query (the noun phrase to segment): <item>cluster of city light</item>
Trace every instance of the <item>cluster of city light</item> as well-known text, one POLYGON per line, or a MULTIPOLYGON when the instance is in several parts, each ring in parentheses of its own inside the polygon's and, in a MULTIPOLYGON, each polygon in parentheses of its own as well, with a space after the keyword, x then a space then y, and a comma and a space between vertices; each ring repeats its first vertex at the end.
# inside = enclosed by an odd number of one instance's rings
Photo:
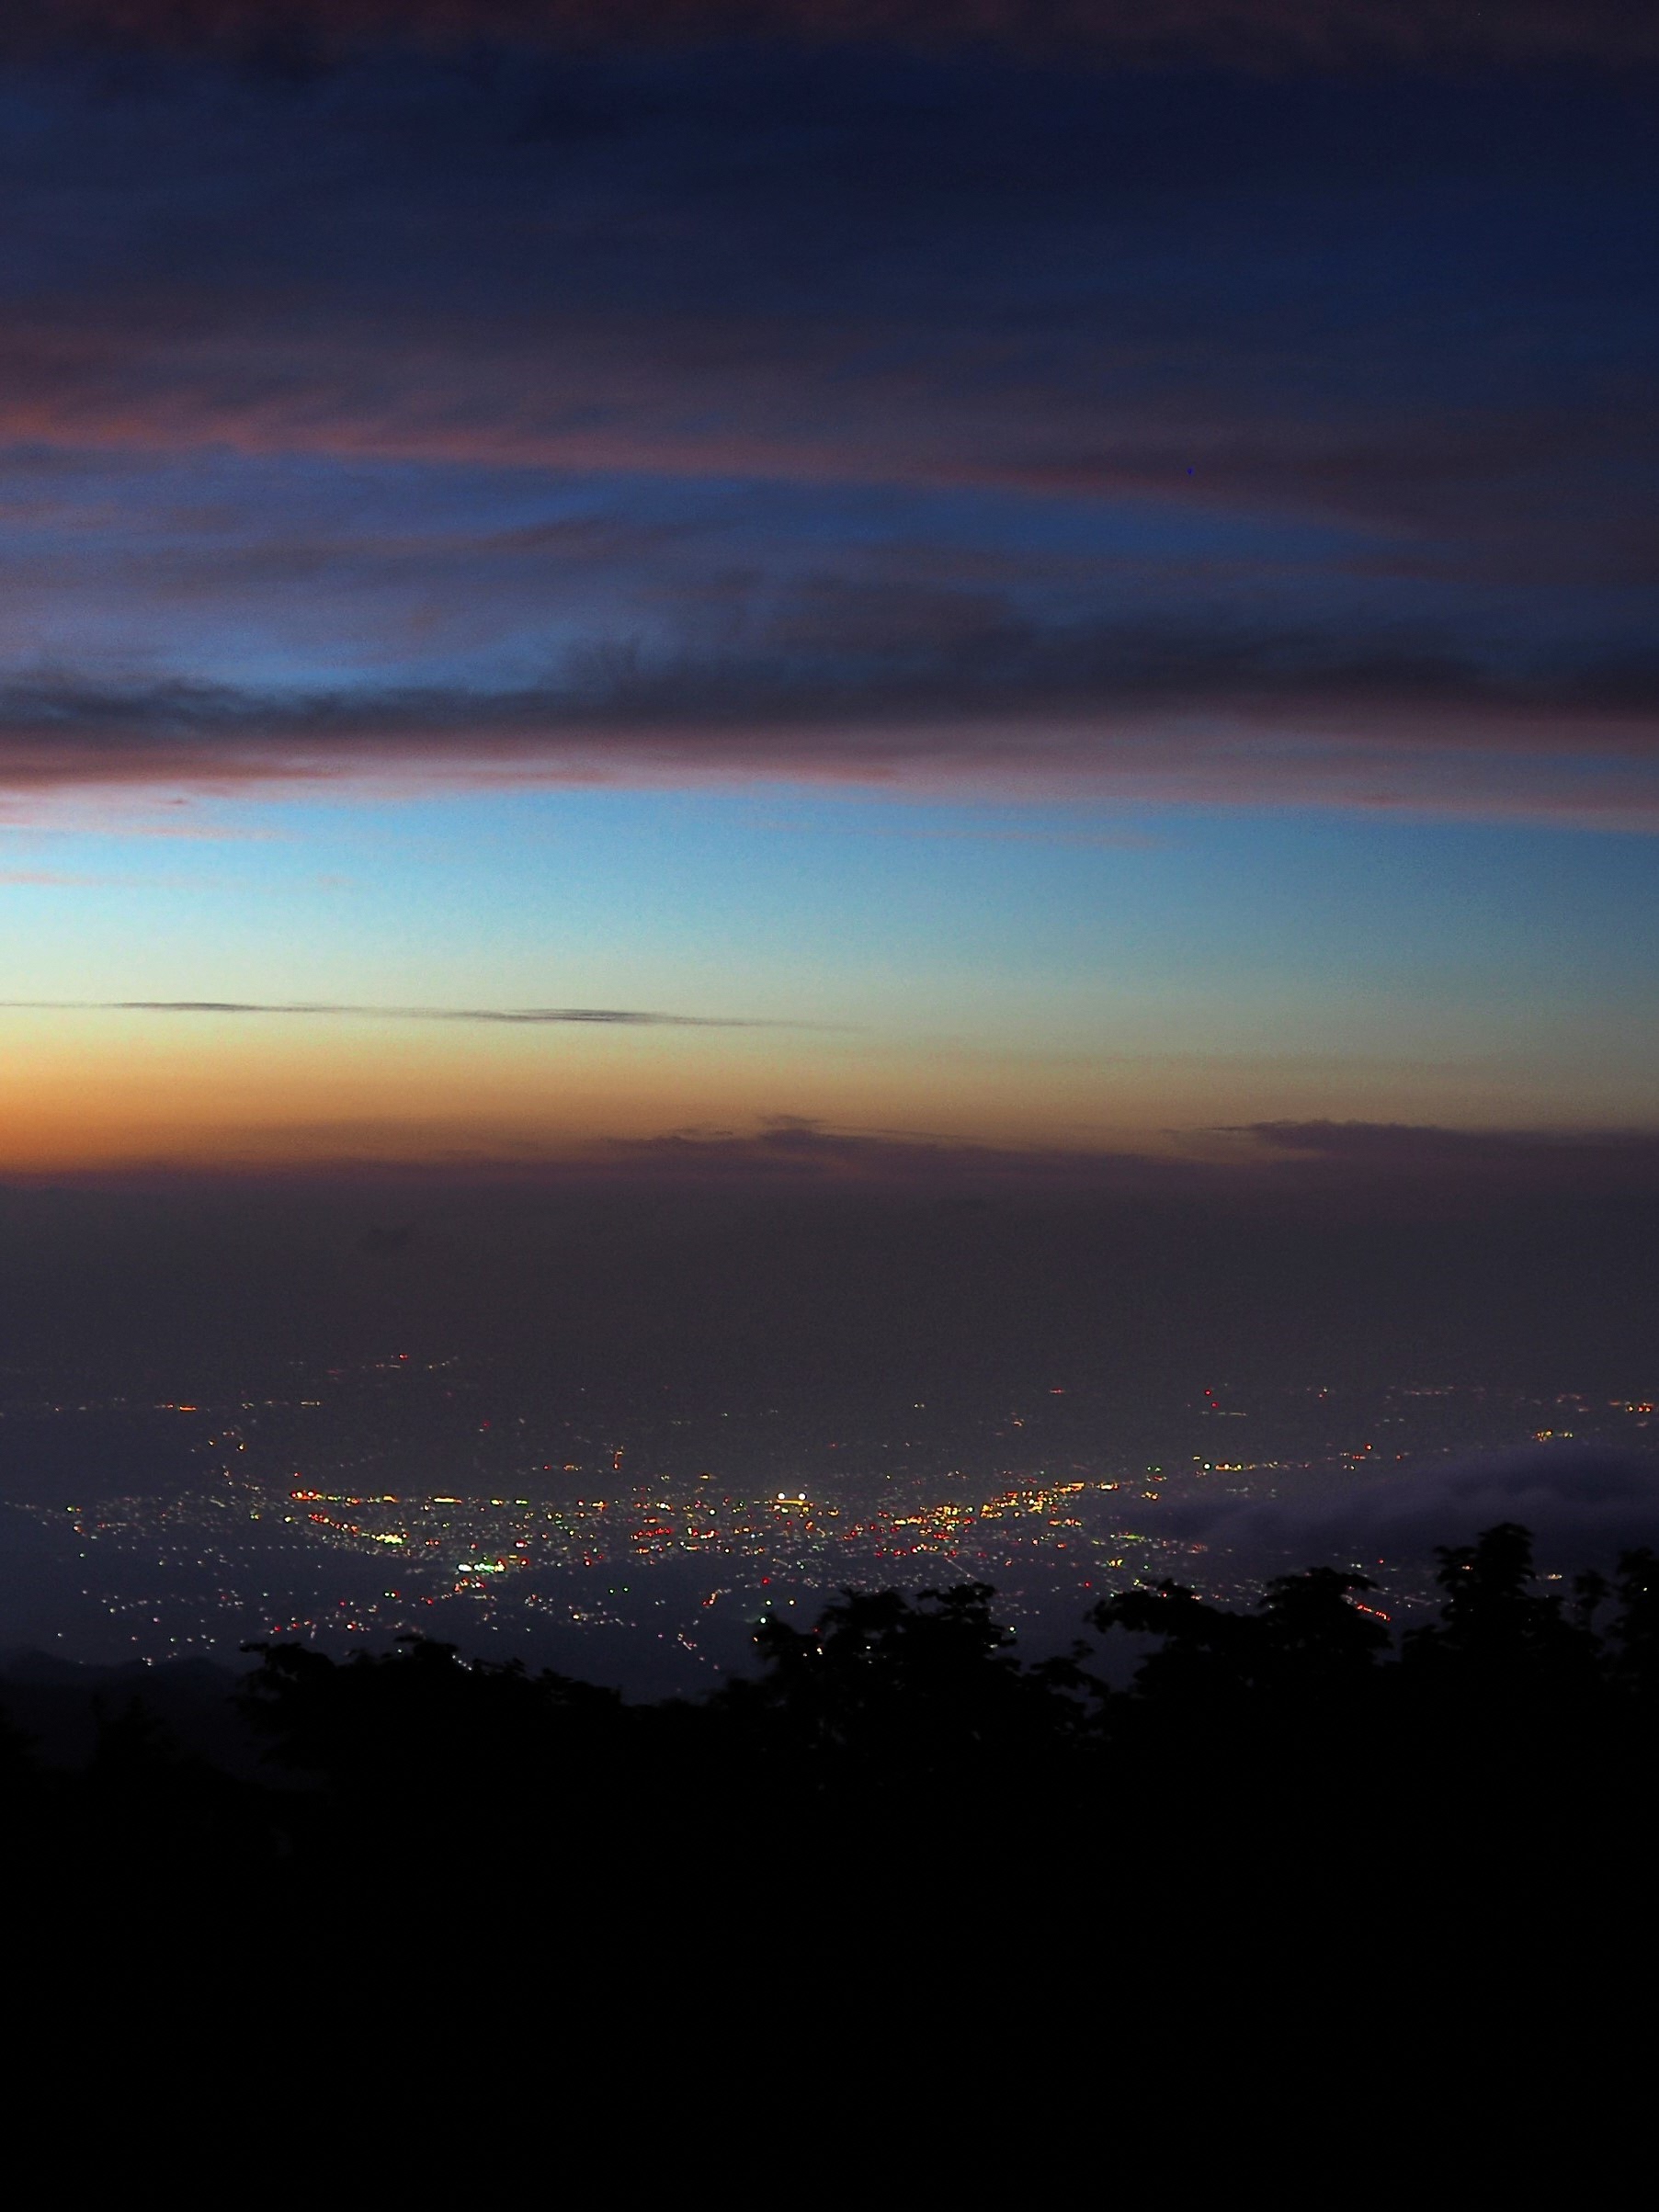
POLYGON ((1037 1547, 1059 1551, 1093 1549, 1106 1564, 1121 1565, 1124 1547, 1148 1544, 1108 1503, 1131 1487, 1125 1479, 1073 1478, 1015 1482, 986 1497, 908 1495, 868 1510, 797 1488, 756 1494, 715 1492, 704 1479, 679 1496, 660 1490, 557 1503, 498 1495, 483 1498, 295 1488, 287 1500, 288 1512, 321 1540, 358 1550, 376 1546, 397 1549, 409 1561, 452 1580, 457 1592, 481 1591, 483 1581, 532 1569, 646 1565, 698 1553, 756 1561, 831 1583, 858 1565, 940 1556, 977 1566, 1037 1547))
POLYGON ((706 1477, 679 1495, 663 1488, 552 1502, 506 1492, 476 1497, 298 1482, 277 1495, 241 1476, 226 1462, 222 1486, 164 1500, 135 1498, 67 1511, 76 1534, 152 1552, 158 1568, 185 1563, 220 1571, 231 1603, 246 1583, 250 1548, 236 1539, 237 1525, 261 1557, 271 1548, 312 1557, 319 1547, 398 1561, 403 1584, 384 1596, 430 1604, 434 1593, 487 1597, 527 1571, 647 1567, 690 1555, 727 1559, 830 1587, 867 1569, 890 1572, 896 1562, 938 1558, 980 1572, 1040 1549, 1091 1555, 1097 1565, 1121 1570, 1133 1553, 1171 1548, 1125 1524, 1120 1499, 1140 1493, 1138 1480, 1096 1477, 1015 1481, 985 1497, 918 1495, 915 1483, 891 1503, 866 1509, 798 1487, 752 1494, 716 1491, 706 1477))
MULTIPOLYGON (((455 1454, 404 1445, 355 1417, 313 1433, 311 1397, 208 1407, 184 1396, 134 1401, 137 1412, 199 1415, 207 1464, 182 1492, 110 1496, 89 1481, 79 1504, 13 1504, 72 1540, 91 1600, 135 1650, 209 1649, 254 1635, 384 1636, 445 1617, 431 1609, 466 1601, 466 1622, 510 1627, 534 1613, 580 1626, 618 1626, 678 1584, 652 1571, 698 1561, 685 1623, 665 1619, 664 1634, 697 1656, 696 1624, 724 1598, 748 1620, 767 1604, 816 1604, 813 1593, 892 1582, 914 1587, 971 1578, 994 1582, 1011 1619, 1047 1592, 1110 1588, 1172 1573, 1226 1597, 1226 1559, 1162 1531, 1142 1504, 1194 1485, 1239 1496, 1287 1495, 1286 1486, 1359 1479, 1407 1457, 1455 1449, 1477 1390, 1412 1386, 1306 1433, 1230 1429, 1227 1443, 1248 1436, 1258 1452, 1219 1460, 1182 1448, 1153 1466, 1124 1458, 968 1476, 957 1466, 906 1467, 907 1443, 854 1472, 806 1477, 811 1449, 778 1453, 766 1480, 689 1473, 635 1476, 654 1456, 650 1443, 623 1446, 566 1422, 557 1447, 521 1420, 494 1424, 511 1457, 486 1469, 462 1435, 455 1454), (308 1409, 300 1431, 264 1424, 266 1412, 308 1409)), ((1640 1394, 1602 1401, 1565 1392, 1551 1400, 1504 1400, 1490 1418, 1540 1442, 1649 1428, 1656 1401, 1640 1394)), ((76 1417, 97 1408, 57 1400, 29 1403, 28 1417, 76 1417)), ((1025 1425, 1010 1415, 996 1437, 1025 1425)))

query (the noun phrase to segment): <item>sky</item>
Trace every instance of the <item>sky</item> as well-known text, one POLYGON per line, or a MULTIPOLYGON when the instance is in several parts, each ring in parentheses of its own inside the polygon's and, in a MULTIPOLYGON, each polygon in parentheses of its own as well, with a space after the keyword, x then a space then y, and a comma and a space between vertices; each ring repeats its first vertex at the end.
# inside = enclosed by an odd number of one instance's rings
POLYGON ((1659 1030, 1659 645, 1653 634, 1658 40, 1647 12, 1612 6, 979 7, 87 5, 48 9, 0 55, 0 1168, 15 1187, 187 1176, 670 1174, 749 1187, 972 1173, 1024 1186, 1330 1188, 1340 1176, 1499 1177, 1509 1193, 1652 1185, 1659 1030))

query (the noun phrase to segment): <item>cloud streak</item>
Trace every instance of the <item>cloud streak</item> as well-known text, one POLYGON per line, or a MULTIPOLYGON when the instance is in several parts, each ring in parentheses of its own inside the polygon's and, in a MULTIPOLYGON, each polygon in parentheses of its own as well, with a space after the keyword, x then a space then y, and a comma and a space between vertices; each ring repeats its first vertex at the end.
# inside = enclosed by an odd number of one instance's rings
MULTIPOLYGON (((217 273, 182 317, 159 273, 153 298, 129 281, 118 318, 105 301, 32 303, 0 328, 0 436, 17 444, 131 454, 206 449, 363 461, 676 479, 999 492, 1067 501, 1151 499, 1179 508, 1333 518, 1378 536, 1353 554, 1372 568, 1516 581, 1595 575, 1640 584, 1659 574, 1650 491, 1659 452, 1659 411, 1632 381, 1593 369, 1582 395, 1529 389, 1514 369, 1476 405, 1422 386, 1420 362, 1400 361, 1401 390, 1369 392, 1374 369, 1342 359, 1348 344, 1308 330, 1310 362, 1330 384, 1289 410, 1271 388, 1277 347, 1235 310, 1194 330, 1144 301, 1123 301, 1119 330, 1097 311, 1074 313, 1038 350, 963 323, 964 302, 925 302, 906 314, 843 283, 838 313, 777 312, 759 296, 717 314, 687 301, 513 317, 497 299, 458 298, 450 318, 390 297, 369 316, 338 303, 329 272, 302 337, 217 273), (1163 383, 1147 375, 1149 346, 1171 362, 1163 383)), ((1375 331, 1373 352, 1400 351, 1401 332, 1375 331)), ((529 537, 520 550, 569 552, 563 541, 529 537)), ((1094 251, 1122 250, 1107 223, 1094 251)), ((1306 305, 1288 300, 1280 312, 1293 327, 1306 305)), ((988 285, 1014 281, 993 265, 988 285)))
POLYGON ((444 1007, 311 1002, 256 1002, 209 1000, 66 1001, 17 999, 0 1002, 0 1008, 10 1011, 116 1012, 171 1015, 347 1017, 366 1019, 514 1026, 605 1026, 683 1028, 772 1028, 812 1026, 766 1019, 679 1015, 656 1011, 590 1007, 529 1008, 444 1007))
POLYGON ((179 678, 122 686, 49 675, 0 686, 0 788, 22 795, 79 787, 179 786, 212 791, 313 781, 415 788, 439 784, 836 783, 894 789, 969 788, 1010 795, 1083 794, 1131 803, 1274 804, 1561 820, 1648 831, 1659 826, 1659 670, 1635 660, 1516 677, 1412 646, 1359 656, 1306 633, 1229 639, 1155 626, 1072 635, 991 619, 972 638, 862 649, 856 634, 725 661, 601 655, 547 683, 509 689, 434 685, 279 694, 179 678))

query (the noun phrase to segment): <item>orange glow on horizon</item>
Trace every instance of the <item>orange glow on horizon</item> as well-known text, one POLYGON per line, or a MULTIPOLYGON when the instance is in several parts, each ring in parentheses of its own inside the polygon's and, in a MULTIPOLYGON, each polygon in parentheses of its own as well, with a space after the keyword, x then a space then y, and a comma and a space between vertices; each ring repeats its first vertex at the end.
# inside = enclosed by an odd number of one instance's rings
POLYGON ((7 1015, 0 1027, 0 1173, 19 1175, 172 1169, 210 1171, 392 1164, 519 1165, 589 1159, 609 1147, 686 1130, 746 1135, 775 1117, 1001 1146, 1080 1145, 1066 1111, 1097 1104, 1027 1064, 989 1055, 949 1057, 862 1038, 786 1038, 779 1033, 587 1028, 459 1033, 346 1020, 262 1022, 233 1016, 154 1016, 114 1012, 7 1015))

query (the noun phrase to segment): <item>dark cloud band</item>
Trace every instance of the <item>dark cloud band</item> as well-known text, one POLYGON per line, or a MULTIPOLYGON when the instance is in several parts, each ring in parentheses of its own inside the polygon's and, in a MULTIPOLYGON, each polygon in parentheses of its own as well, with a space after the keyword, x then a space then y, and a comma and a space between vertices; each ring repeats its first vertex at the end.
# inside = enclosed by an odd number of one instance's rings
POLYGON ((1341 656, 1303 637, 1225 640, 1153 632, 1050 638, 1012 625, 973 654, 917 646, 882 660, 840 641, 813 665, 782 654, 721 663, 677 660, 506 691, 429 686, 278 697, 184 680, 126 687, 53 677, 0 688, 0 791, 142 785, 226 791, 290 783, 687 785, 705 781, 833 783, 899 789, 965 788, 1014 797, 1075 793, 1131 804, 1265 804, 1560 820, 1646 831, 1659 827, 1659 688, 1651 667, 1626 663, 1506 680, 1429 651, 1341 656))
POLYGON ((1225 62, 1296 61, 1322 66, 1351 59, 1483 55, 1516 60, 1566 54, 1622 57, 1659 51, 1659 34, 1648 11, 1608 0, 1395 0, 1380 8, 1370 0, 1183 0, 1151 7, 1144 0, 55 0, 35 11, 34 36, 101 36, 200 50, 243 51, 291 69, 301 59, 388 39, 427 45, 488 40, 559 45, 764 37, 927 45, 998 42, 1152 61, 1199 54, 1225 62))

